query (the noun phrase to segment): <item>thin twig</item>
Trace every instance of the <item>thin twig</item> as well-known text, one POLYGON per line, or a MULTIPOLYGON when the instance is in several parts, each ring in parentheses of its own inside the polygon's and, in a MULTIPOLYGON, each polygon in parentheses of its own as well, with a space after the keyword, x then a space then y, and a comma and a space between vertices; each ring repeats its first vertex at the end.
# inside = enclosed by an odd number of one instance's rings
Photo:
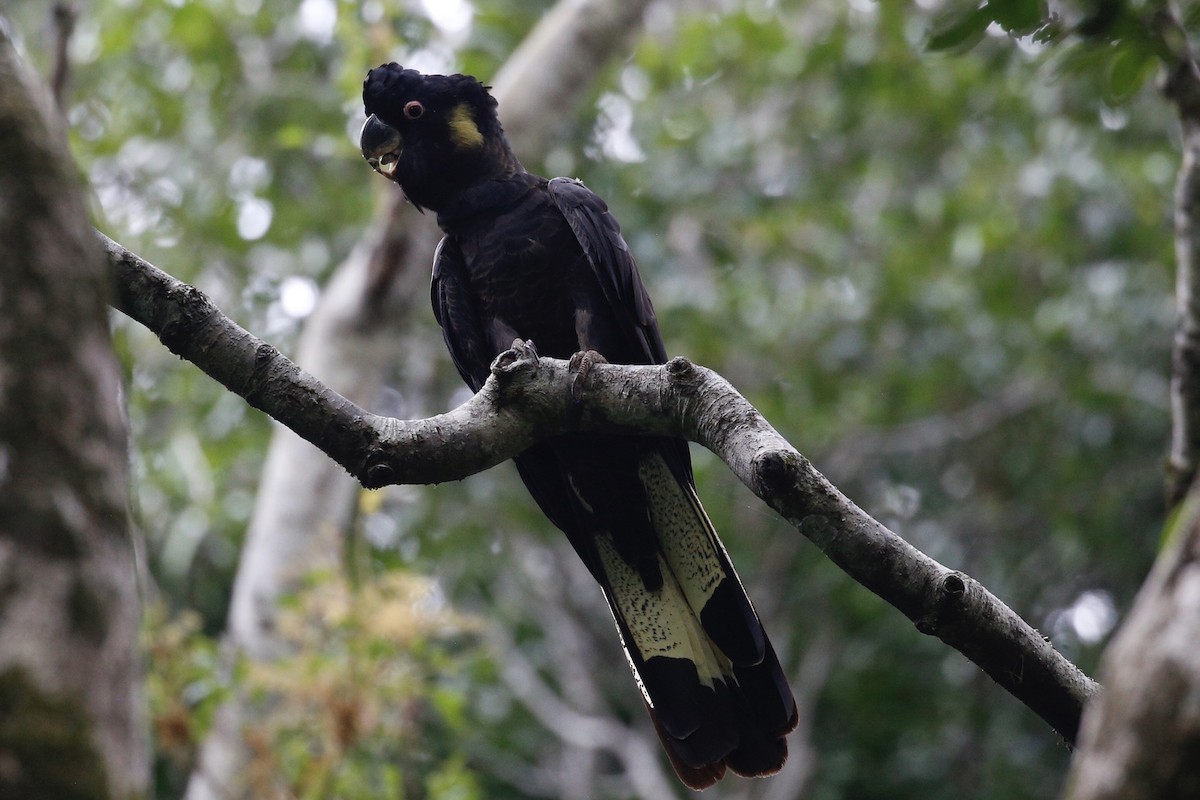
POLYGON ((52 10, 55 32, 55 60, 51 86, 55 103, 60 110, 66 110, 66 96, 70 73, 69 45, 79 13, 78 8, 67 2, 57 2, 52 10))

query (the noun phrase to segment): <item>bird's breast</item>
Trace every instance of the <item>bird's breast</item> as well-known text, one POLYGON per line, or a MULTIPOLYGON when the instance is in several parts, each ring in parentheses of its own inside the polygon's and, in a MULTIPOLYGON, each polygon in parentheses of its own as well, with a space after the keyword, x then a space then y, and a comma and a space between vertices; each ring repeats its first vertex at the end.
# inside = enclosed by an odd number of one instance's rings
MULTIPOLYGON (((523 219, 519 224, 506 227, 501 223, 474 242, 463 247, 472 294, 485 326, 491 326, 498 321, 522 338, 532 339, 542 354, 557 357, 568 357, 580 348, 576 328, 576 302, 580 289, 580 280, 592 277, 582 252, 563 221, 562 225, 569 237, 563 237, 548 224, 536 226, 523 219)), ((507 348, 508 341, 498 345, 507 348)))

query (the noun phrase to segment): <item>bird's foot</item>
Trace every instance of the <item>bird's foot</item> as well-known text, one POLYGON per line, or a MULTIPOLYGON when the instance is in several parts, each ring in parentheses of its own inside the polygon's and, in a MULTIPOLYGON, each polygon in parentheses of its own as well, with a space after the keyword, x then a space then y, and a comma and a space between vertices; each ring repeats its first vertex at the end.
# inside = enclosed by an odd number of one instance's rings
POLYGON ((531 362, 535 366, 539 363, 539 357, 533 341, 529 340, 514 339, 509 349, 502 352, 495 358, 490 366, 491 372, 496 375, 509 371, 520 362, 524 361, 531 362))
POLYGON ((600 353, 594 350, 587 350, 574 353, 569 360, 569 371, 574 374, 571 386, 572 399, 577 403, 581 402, 591 369, 596 364, 608 363, 600 353))

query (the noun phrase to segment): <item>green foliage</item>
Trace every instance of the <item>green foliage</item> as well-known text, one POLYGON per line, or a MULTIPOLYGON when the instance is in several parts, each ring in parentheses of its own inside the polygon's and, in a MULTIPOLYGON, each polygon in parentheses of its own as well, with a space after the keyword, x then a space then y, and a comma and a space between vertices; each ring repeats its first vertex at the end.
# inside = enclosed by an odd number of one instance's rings
POLYGON ((470 643, 479 623, 442 607, 430 580, 396 570, 356 591, 341 576, 314 574, 286 604, 277 625, 291 653, 269 662, 241 661, 233 672, 220 669, 215 641, 201 632, 197 615, 189 612, 169 619, 160 607, 147 619, 146 648, 149 655, 148 690, 155 734, 159 786, 174 795, 183 793, 196 749, 211 726, 214 710, 236 692, 258 712, 245 730, 252 756, 245 770, 255 796, 472 798, 478 796, 473 777, 465 771, 458 743, 464 734, 461 693, 455 678, 473 659, 470 643))
POLYGON ((173 795, 181 795, 194 762, 195 749, 211 727, 213 715, 220 703, 231 696, 230 686, 233 676, 222 674, 215 641, 201 632, 201 619, 195 611, 186 611, 170 618, 162 604, 146 609, 143 624, 143 646, 147 659, 146 694, 150 710, 155 744, 155 777, 157 786, 173 795))
POLYGON ((318 576, 288 605, 279 626, 296 655, 273 662, 248 664, 242 688, 270 711, 252 724, 248 739, 259 744, 248 770, 255 777, 260 797, 268 795, 274 786, 286 785, 289 796, 319 798, 331 797, 426 796, 414 787, 452 782, 460 762, 455 741, 444 733, 447 726, 429 696, 446 688, 464 655, 448 660, 445 648, 477 628, 477 623, 447 610, 439 610, 430 580, 396 571, 356 592, 337 575, 318 576))
POLYGON ((965 51, 982 41, 989 26, 995 23, 1004 32, 1014 36, 1033 35, 1042 39, 1050 35, 1056 20, 1047 16, 1047 8, 1044 0, 985 0, 978 5, 958 4, 944 11, 936 21, 928 42, 929 49, 935 51, 948 50, 965 51))
POLYGON ((1134 97, 1163 64, 1173 66, 1189 55, 1185 31, 1195 30, 1196 3, 1183 4, 1182 22, 1174 17, 1175 10, 1152 0, 1088 0, 1050 5, 1041 0, 986 0, 979 4, 948 3, 936 16, 926 44, 930 51, 966 52, 981 43, 992 26, 1015 39, 1022 39, 1034 48, 1052 44, 1058 51, 1059 71, 1080 78, 1102 78, 1105 101, 1116 106, 1134 97))

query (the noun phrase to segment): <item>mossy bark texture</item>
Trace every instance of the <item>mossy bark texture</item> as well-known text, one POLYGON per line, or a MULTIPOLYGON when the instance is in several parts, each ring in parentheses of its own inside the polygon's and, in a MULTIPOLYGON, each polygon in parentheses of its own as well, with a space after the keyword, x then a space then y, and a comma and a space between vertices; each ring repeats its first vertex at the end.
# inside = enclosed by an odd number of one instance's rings
POLYGON ((119 406, 119 370, 112 348, 105 310, 109 281, 102 249, 91 231, 64 137, 41 90, 29 79, 0 27, 0 798, 128 798, 144 796, 148 786, 148 754, 140 703, 137 649, 138 594, 127 512, 126 436, 119 406))

